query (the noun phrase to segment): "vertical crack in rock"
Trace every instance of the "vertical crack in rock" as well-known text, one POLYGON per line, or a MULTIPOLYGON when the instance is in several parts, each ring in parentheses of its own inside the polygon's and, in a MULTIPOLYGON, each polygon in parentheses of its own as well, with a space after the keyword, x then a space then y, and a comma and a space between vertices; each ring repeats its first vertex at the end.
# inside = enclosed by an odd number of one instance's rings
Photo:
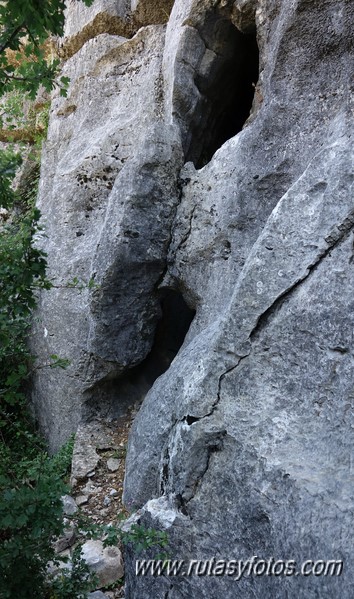
POLYGON ((223 447, 223 440, 227 433, 225 429, 212 433, 210 438, 203 449, 204 451, 204 455, 200 455, 198 462, 198 468, 191 473, 184 490, 178 497, 179 501, 179 507, 183 514, 188 515, 188 504, 196 495, 201 485, 203 480, 209 469, 212 455, 222 451, 223 447))
MULTIPOLYGON (((335 227, 333 231, 325 240, 329 245, 317 258, 314 263, 308 266, 306 274, 300 278, 289 288, 279 295, 265 311, 258 317, 257 321, 250 334, 249 339, 251 343, 264 327, 271 317, 291 294, 312 274, 323 260, 342 242, 349 236, 354 226, 354 210, 341 224, 335 227)), ((202 418, 211 416, 220 402, 221 398, 221 391, 223 379, 229 374, 237 369, 242 361, 251 355, 252 350, 252 346, 250 351, 244 356, 240 358, 237 364, 226 370, 219 378, 217 398, 211 411, 202 418)))
POLYGON ((169 477, 169 463, 170 459, 169 450, 169 444, 167 444, 163 455, 161 470, 160 491, 162 495, 166 494, 167 492, 168 483, 169 477))
POLYGON ((173 587, 172 583, 169 588, 166 592, 164 598, 165 599, 169 599, 171 591, 172 591, 173 587))
POLYGON ((187 242, 190 235, 192 231, 192 225, 197 205, 194 205, 189 215, 188 227, 187 230, 180 241, 178 245, 174 250, 174 254, 178 254, 177 253, 187 242))
POLYGON ((247 358, 250 355, 251 351, 251 349, 247 354, 241 357, 240 358, 236 364, 232 366, 222 373, 219 377, 218 385, 217 398, 213 406, 211 412, 206 416, 211 416, 215 411, 216 410, 221 399, 222 385, 224 378, 232 372, 233 372, 239 367, 243 360, 247 358))
MULTIPOLYGON (((347 238, 353 229, 354 221, 354 211, 340 225, 336 226, 333 231, 325 240, 329 245, 325 250, 320 253, 315 262, 307 267, 307 273, 297 281, 288 289, 281 294, 271 305, 268 309, 259 316, 256 323, 249 336, 250 343, 268 320, 270 315, 274 313, 287 297, 295 291, 314 271, 319 265, 343 240, 347 238)), ((184 417, 182 422, 190 426, 205 418, 209 418, 213 415, 221 400, 222 386, 224 378, 239 368, 244 359, 248 358, 252 351, 252 346, 248 353, 240 358, 237 363, 226 370, 219 376, 217 397, 210 411, 202 417, 195 417, 189 414, 184 417)), ((207 444, 206 448, 207 452, 207 463, 204 473, 198 477, 198 482, 202 479, 209 467, 210 457, 214 450, 212 445, 207 444)), ((187 501, 180 495, 181 508, 185 509, 187 501)))

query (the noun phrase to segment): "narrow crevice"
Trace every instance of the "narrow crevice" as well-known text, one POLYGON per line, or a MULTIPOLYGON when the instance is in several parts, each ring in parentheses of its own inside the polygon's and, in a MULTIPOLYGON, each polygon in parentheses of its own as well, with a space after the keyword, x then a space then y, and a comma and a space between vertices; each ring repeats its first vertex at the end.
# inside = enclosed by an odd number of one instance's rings
POLYGON ((189 217, 188 228, 186 232, 183 236, 177 247, 175 251, 175 254, 186 244, 188 240, 192 230, 192 224, 197 206, 198 205, 194 205, 190 213, 189 217))
POLYGON ((161 473, 160 488, 160 492, 163 496, 166 493, 168 485, 169 475, 169 463, 170 459, 169 450, 169 445, 167 445, 163 455, 161 473))
POLYGON ((186 516, 190 515, 188 513, 186 502, 187 503, 184 499, 183 495, 181 494, 177 494, 175 497, 176 505, 177 509, 184 515, 186 516))
POLYGON ((221 387, 223 379, 230 373, 237 369, 242 361, 249 356, 249 352, 247 354, 239 358, 238 362, 232 366, 222 373, 219 377, 218 386, 217 397, 211 408, 211 409, 208 413, 198 417, 189 414, 185 416, 182 420, 176 422, 175 424, 182 422, 190 426, 204 419, 212 416, 217 408, 220 402, 221 398, 221 387))
POLYGON ((212 407, 211 411, 205 416, 203 417, 209 417, 213 415, 219 404, 221 400, 221 393, 222 383, 225 377, 229 374, 234 371, 239 367, 243 360, 247 358, 250 354, 250 352, 245 355, 239 358, 238 362, 234 365, 229 368, 221 374, 219 378, 218 385, 217 398, 212 407))
POLYGON ((227 434, 227 430, 222 430, 213 435, 213 439, 209 441, 205 448, 206 452, 205 461, 204 465, 200 464, 200 471, 196 473, 194 480, 190 481, 183 494, 179 496, 179 501, 180 505, 179 507, 180 511, 186 515, 188 515, 188 504, 196 495, 205 476, 209 469, 212 455, 222 451, 224 443, 224 439, 227 434))
MULTIPOLYGON (((276 299, 258 318, 256 323, 249 336, 249 340, 252 344, 255 338, 267 324, 270 318, 281 306, 284 302, 316 269, 323 260, 341 243, 349 236, 354 226, 354 214, 350 214, 325 240, 329 245, 320 255, 313 264, 309 266, 306 274, 295 282, 291 287, 287 289, 280 295, 276 299)), ((202 418, 211 417, 221 401, 221 396, 222 382, 226 376, 238 368, 244 359, 248 358, 252 350, 251 348, 248 353, 240 358, 237 363, 229 368, 219 376, 217 398, 212 407, 211 411, 202 418)), ((191 416, 186 416, 186 422, 191 418, 191 416)))
POLYGON ((173 584, 170 584, 169 589, 166 591, 164 599, 169 599, 170 595, 171 592, 173 588, 173 584))
POLYGON ((191 140, 186 159, 193 162, 197 168, 203 167, 223 144, 242 130, 251 113, 259 71, 259 54, 256 31, 249 33, 243 33, 237 29, 229 19, 212 14, 203 29, 199 32, 207 48, 206 53, 197 72, 195 83, 201 94, 202 99, 197 108, 190 130, 191 140))
POLYGON ((188 415, 183 420, 190 426, 196 422, 197 422, 201 419, 196 417, 195 417, 188 415))

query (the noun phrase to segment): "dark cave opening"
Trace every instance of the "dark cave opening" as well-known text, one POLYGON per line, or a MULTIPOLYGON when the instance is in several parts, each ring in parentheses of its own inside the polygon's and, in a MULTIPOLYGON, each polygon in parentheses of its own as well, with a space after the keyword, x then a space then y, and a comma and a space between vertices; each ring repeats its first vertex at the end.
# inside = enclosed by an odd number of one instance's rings
POLYGON ((207 63, 207 67, 203 66, 194 81, 202 95, 202 101, 197 110, 192 128, 191 145, 186 159, 193 161, 196 168, 200 168, 210 161, 215 152, 228 140, 240 132, 250 115, 259 74, 259 51, 257 41, 256 30, 246 33, 239 31, 228 19, 222 18, 216 19, 215 15, 200 33, 209 50, 207 63))
POLYGON ((143 363, 135 368, 142 370, 150 388, 156 379, 168 369, 173 361, 182 345, 196 312, 188 306, 180 292, 171 289, 167 289, 162 292, 160 297, 161 317, 156 328, 154 343, 151 351, 143 363))
POLYGON ((114 378, 98 383, 97 392, 100 398, 100 402, 95 401, 95 413, 97 416, 97 407, 101 415, 108 414, 113 418, 119 417, 125 414, 130 406, 141 402, 154 383, 157 378, 167 371, 182 345, 196 312, 188 307, 181 293, 167 288, 160 294, 160 301, 161 315, 156 327, 154 341, 151 351, 141 363, 130 369, 118 378, 114 378))

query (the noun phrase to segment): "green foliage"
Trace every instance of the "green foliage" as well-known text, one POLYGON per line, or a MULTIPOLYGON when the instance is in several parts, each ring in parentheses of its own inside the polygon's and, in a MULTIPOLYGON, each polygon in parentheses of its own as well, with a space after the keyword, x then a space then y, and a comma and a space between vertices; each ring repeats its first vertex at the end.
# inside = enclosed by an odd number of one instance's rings
POLYGON ((0 141, 6 143, 8 148, 12 145, 17 151, 26 152, 29 144, 34 147, 34 151, 32 155, 34 159, 40 153, 42 142, 46 137, 49 119, 50 101, 34 102, 26 102, 22 93, 18 89, 7 93, 0 101, 0 141))
MULTIPOLYGON (((71 460, 73 440, 52 458, 47 455, 43 442, 36 432, 27 406, 26 395, 28 379, 34 367, 34 361, 27 347, 27 338, 38 291, 51 288, 51 284, 46 277, 46 255, 32 243, 38 230, 39 211, 35 207, 39 173, 39 164, 33 171, 21 193, 15 193, 12 186, 14 176, 22 161, 23 144, 18 143, 0 151, 0 207, 10 211, 8 221, 0 220, 0 598, 5 599, 82 599, 85 595, 89 585, 87 569, 76 553, 72 570, 50 584, 47 577, 47 563, 56 559, 52 541, 64 531, 61 496, 68 491, 65 482, 71 460)), ((60 0, 11 0, 0 4, 0 128, 9 133, 7 141, 21 141, 21 137, 14 133, 23 130, 36 146, 31 155, 39 161, 39 148, 47 128, 49 103, 28 104, 24 110, 24 99, 35 99, 39 86, 52 90, 59 62, 48 60, 48 36, 62 34, 64 2, 60 0)), ((53 354, 47 366, 65 368, 68 361, 53 354)), ((64 88, 69 82, 64 78, 58 85, 64 88)), ((88 6, 92 0, 84 0, 88 6)))
MULTIPOLYGON (((15 90, 28 93, 29 97, 34 99, 40 85, 49 91, 53 88, 53 84, 58 67, 60 61, 56 60, 49 62, 46 53, 46 43, 50 35, 62 36, 63 31, 65 2, 61 0, 13 0, 0 3, 0 23, 1 27, 0 40, 0 95, 15 90)), ((83 0, 88 7, 92 4, 94 0, 83 0)))
POLYGON ((70 473, 71 469, 72 458, 75 438, 74 433, 65 444, 61 448, 51 459, 51 463, 57 474, 62 480, 66 481, 70 473))
MULTIPOLYGON (((38 289, 48 289, 50 285, 45 276, 45 254, 33 245, 32 238, 37 229, 39 214, 38 210, 30 205, 26 205, 22 214, 11 219, 10 223, 2 226, 0 238, 0 432, 2 436, 2 443, 9 447, 9 451, 13 444, 23 443, 24 439, 19 439, 19 422, 23 420, 27 424, 24 384, 31 370, 32 362, 26 342, 31 320, 31 314, 35 304, 35 295, 38 289)), ((9 199, 16 200, 16 196, 8 186, 9 199)))
POLYGON ((55 537, 61 534, 63 528, 61 495, 65 492, 66 488, 56 471, 50 459, 43 453, 36 458, 21 460, 8 472, 0 477, 0 528, 1 532, 0 555, 1 570, 0 585, 0 597, 11 599, 18 597, 25 599, 43 598, 48 596, 48 585, 46 581, 46 572, 47 562, 56 558, 52 543, 55 537))
POLYGON ((143 526, 137 524, 133 524, 129 531, 124 531, 119 527, 107 526, 105 529, 105 537, 104 546, 117 545, 119 540, 125 544, 129 544, 133 545, 135 551, 139 553, 143 551, 157 546, 160 547, 166 547, 168 543, 167 532, 150 528, 146 528, 143 526))
MULTIPOLYGON (((45 275, 45 254, 33 245, 33 237, 38 230, 39 212, 32 206, 36 188, 28 189, 26 198, 17 198, 9 186, 9 198, 21 204, 21 211, 2 227, 0 238, 0 476, 0 598, 5 599, 20 597, 24 599, 78 599, 84 596, 89 584, 84 566, 76 556, 73 569, 49 585, 46 575, 47 562, 56 558, 52 543, 63 531, 63 518, 61 496, 68 491, 64 481, 71 462, 73 439, 52 459, 46 454, 43 443, 36 433, 26 403, 26 381, 34 366, 26 342, 37 291, 51 286, 45 275)), ((65 367, 68 362, 52 354, 49 367, 65 367)), ((36 185, 36 178, 31 182, 36 185)))
POLYGON ((15 153, 11 150, 2 150, 0 153, 0 189, 1 207, 6 208, 10 207, 13 202, 14 197, 11 185, 12 185, 12 181, 18 167, 20 166, 22 159, 20 155, 15 153))
POLYGON ((125 530, 123 524, 125 516, 121 515, 120 520, 116 525, 111 524, 107 525, 100 525, 95 523, 79 514, 76 518, 77 529, 83 532, 86 538, 98 539, 103 538, 103 543, 105 547, 122 545, 132 545, 135 551, 139 553, 153 547, 165 548, 168 544, 168 536, 166 532, 136 524, 132 524, 128 530, 125 530))
POLYGON ((53 355, 50 355, 51 362, 49 365, 50 368, 57 368, 66 369, 70 364, 70 360, 69 360, 65 358, 61 358, 57 355, 55 354, 51 354, 53 355))
POLYGON ((70 468, 73 444, 73 437, 57 455, 51 458, 40 448, 41 442, 33 435, 32 442, 37 439, 36 456, 18 456, 18 462, 4 472, 3 467, 0 477, 0 562, 1 566, 0 587, 0 599, 13 599, 19 597, 23 599, 84 599, 94 583, 94 579, 90 574, 87 566, 80 556, 80 546, 74 552, 71 569, 64 568, 59 576, 51 579, 47 572, 48 561, 58 565, 58 560, 53 545, 55 538, 62 534, 64 529, 61 496, 69 491, 63 479, 67 476, 70 468))
POLYGON ((79 546, 74 549, 71 566, 70 570, 64 568, 60 576, 54 578, 51 584, 51 597, 58 599, 87 599, 87 593, 97 585, 97 577, 91 573, 86 563, 81 558, 81 547, 79 546))

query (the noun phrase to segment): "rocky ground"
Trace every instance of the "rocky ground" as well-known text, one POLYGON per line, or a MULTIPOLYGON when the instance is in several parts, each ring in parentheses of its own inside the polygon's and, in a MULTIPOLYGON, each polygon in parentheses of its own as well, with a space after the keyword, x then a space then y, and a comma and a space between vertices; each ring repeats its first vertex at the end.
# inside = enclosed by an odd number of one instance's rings
POLYGON ((71 518, 75 513, 75 519, 79 516, 85 518, 90 522, 99 525, 118 525, 122 519, 128 516, 122 502, 126 449, 129 431, 136 412, 133 408, 127 415, 116 420, 99 420, 80 426, 76 436, 73 454, 71 484, 72 488, 71 495, 64 498, 64 509, 68 523, 67 535, 57 541, 58 553, 70 557, 75 546, 80 542, 84 542, 83 551, 88 563, 98 563, 98 554, 100 565, 98 574, 102 584, 100 591, 95 591, 90 595, 90 599, 116 599, 124 597, 123 568, 122 557, 119 551, 115 553, 111 551, 103 550, 101 541, 87 541, 76 534, 72 526, 71 518))

